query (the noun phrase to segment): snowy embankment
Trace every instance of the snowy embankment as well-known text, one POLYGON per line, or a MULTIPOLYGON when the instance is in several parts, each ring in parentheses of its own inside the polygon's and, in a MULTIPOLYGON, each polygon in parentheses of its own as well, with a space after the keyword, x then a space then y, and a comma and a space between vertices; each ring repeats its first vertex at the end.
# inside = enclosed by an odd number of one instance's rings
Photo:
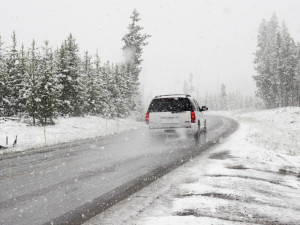
POLYGON ((102 137, 138 128, 145 125, 141 122, 137 122, 132 119, 127 119, 107 120, 100 117, 91 116, 87 117, 60 118, 56 120, 56 124, 52 126, 28 126, 27 124, 13 120, 4 120, 4 118, 0 118, 0 145, 9 147, 6 149, 0 149, 0 154, 19 151, 22 151, 34 148, 49 146, 56 144, 65 143, 77 140, 80 140, 88 138, 102 137), (17 137, 17 145, 13 148, 13 143, 17 137), (8 137, 8 145, 6 145, 6 137, 8 137))
MULTIPOLYGON (((192 160, 161 178, 137 193, 90 220, 85 224, 173 224, 281 224, 299 224, 300 217, 300 109, 295 107, 242 114, 236 113, 225 113, 229 116, 234 118, 241 124, 237 132, 213 148, 208 150, 192 160)), ((220 112, 210 113, 220 115, 220 112)))

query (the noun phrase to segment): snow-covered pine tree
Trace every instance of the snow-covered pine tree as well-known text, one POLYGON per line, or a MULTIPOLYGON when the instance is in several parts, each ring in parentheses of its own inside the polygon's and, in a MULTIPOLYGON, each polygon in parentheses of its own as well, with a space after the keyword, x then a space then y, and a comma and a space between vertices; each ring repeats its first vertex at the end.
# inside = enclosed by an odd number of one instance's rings
POLYGON ((106 80, 105 77, 106 77, 104 69, 101 65, 101 61, 98 52, 96 52, 94 63, 95 68, 94 68, 96 87, 97 93, 96 112, 98 114, 104 115, 108 108, 109 107, 108 104, 107 100, 108 96, 108 92, 106 84, 106 80))
POLYGON ((300 105, 300 45, 298 42, 297 44, 297 58, 295 70, 295 77, 294 90, 296 98, 295 101, 295 105, 299 107, 300 105))
POLYGON ((184 79, 183 88, 183 93, 186 94, 190 94, 189 91, 189 86, 187 81, 185 80, 184 79))
POLYGON ((294 99, 296 98, 294 95, 294 91, 293 91, 295 80, 295 72, 297 60, 297 55, 296 46, 293 39, 291 37, 285 24, 283 22, 281 32, 281 38, 282 42, 280 51, 281 55, 280 55, 279 59, 281 62, 281 80, 280 80, 283 91, 282 95, 282 99, 283 105, 281 106, 289 106, 294 105, 294 99))
POLYGON ((257 89, 257 93, 256 94, 266 102, 267 102, 267 98, 269 90, 267 88, 267 72, 268 70, 267 65, 268 67, 266 60, 267 62, 267 23, 265 19, 264 19, 260 25, 258 33, 257 42, 257 49, 255 53, 255 57, 254 61, 255 67, 257 74, 253 76, 254 80, 255 80, 257 89))
POLYGON ((115 90, 114 95, 114 100, 116 107, 117 113, 116 111, 116 116, 120 118, 120 117, 124 117, 128 116, 130 111, 127 105, 127 102, 126 93, 128 90, 126 80, 126 70, 126 66, 123 64, 116 64, 114 67, 115 90))
POLYGON ((296 72, 298 60, 297 61, 298 56, 297 45, 294 40, 295 39, 292 39, 291 46, 291 53, 290 70, 290 81, 291 81, 290 85, 290 89, 291 105, 293 106, 297 106, 297 95, 298 95, 296 86, 297 80, 296 76, 296 72))
POLYGON ((299 92, 297 82, 298 58, 297 47, 285 24, 283 22, 281 29, 278 25, 278 20, 275 14, 274 14, 268 23, 264 20, 259 29, 258 42, 258 46, 254 62, 257 73, 254 77, 258 89, 257 93, 263 100, 267 108, 279 107, 295 105, 298 105, 298 100, 299 92))
POLYGON ((276 74, 278 73, 277 61, 278 37, 279 28, 278 21, 276 14, 274 14, 269 22, 266 22, 266 20, 263 20, 260 26, 258 34, 258 43, 254 62, 257 73, 254 77, 258 89, 257 93, 264 101, 267 108, 271 108, 276 107, 277 103, 276 99, 278 94, 278 82, 276 74))
POLYGON ((270 109, 271 108, 278 107, 278 82, 279 84, 278 78, 276 75, 278 71, 278 67, 276 50, 278 45, 277 42, 278 33, 280 30, 277 15, 274 13, 271 18, 267 25, 267 56, 268 58, 266 63, 268 64, 268 68, 267 79, 270 86, 269 87, 268 104, 270 109))
POLYGON ((117 106, 115 104, 114 98, 116 90, 114 74, 114 69, 113 64, 111 64, 108 60, 104 65, 102 69, 103 76, 106 92, 107 95, 105 99, 105 104, 106 102, 107 106, 104 110, 104 111, 103 115, 107 118, 114 118, 116 115, 116 108, 117 106))
POLYGON ((120 74, 119 65, 117 64, 112 64, 111 67, 112 75, 110 83, 110 86, 111 102, 112 103, 111 108, 110 117, 114 118, 116 117, 120 117, 120 110, 122 107, 121 94, 120 85, 119 87, 121 77, 120 74))
POLYGON ((284 85, 284 72, 283 72, 285 67, 284 63, 282 59, 284 58, 283 51, 283 42, 282 37, 280 32, 278 32, 277 37, 276 57, 277 65, 276 82, 277 80, 277 91, 276 106, 279 107, 283 107, 284 105, 284 92, 285 94, 284 85))
POLYGON ((0 37, 0 116, 2 116, 6 115, 6 102, 5 104, 7 93, 8 93, 7 84, 7 70, 6 65, 5 52, 3 48, 3 43, 1 40, 1 35, 0 37))
POLYGON ((121 39, 124 41, 123 52, 125 59, 127 77, 131 80, 126 83, 130 84, 129 89, 130 90, 128 98, 129 100, 128 105, 132 111, 137 110, 137 103, 141 101, 138 100, 139 96, 139 84, 140 86, 139 77, 140 73, 142 69, 141 64, 143 60, 142 57, 143 47, 147 45, 146 39, 150 37, 150 35, 141 33, 142 29, 143 29, 138 23, 140 20, 138 11, 135 8, 131 16, 130 15, 131 22, 128 27, 128 33, 121 39))
POLYGON ((226 86, 223 84, 221 84, 220 99, 220 106, 221 110, 228 110, 227 105, 227 97, 226 86))
POLYGON ((90 114, 94 115, 98 113, 98 106, 97 108, 98 100, 98 87, 96 74, 93 68, 92 59, 87 50, 84 55, 84 58, 82 68, 82 74, 85 86, 84 91, 85 91, 84 112, 90 114))
POLYGON ((32 124, 36 126, 36 118, 37 120, 39 115, 38 112, 38 105, 41 101, 38 91, 40 86, 39 73, 40 75, 39 64, 39 57, 37 54, 37 50, 35 45, 35 41, 33 39, 31 46, 31 48, 29 52, 29 56, 27 68, 28 78, 28 86, 25 97, 26 99, 26 111, 28 114, 32 119, 32 124))
POLYGON ((18 106, 19 112, 24 113, 26 110, 26 93, 28 89, 29 79, 27 67, 28 63, 28 52, 26 52, 23 44, 22 43, 21 49, 19 53, 19 64, 18 62, 17 69, 18 77, 22 78, 22 80, 20 83, 19 93, 18 106))
POLYGON ((104 93, 104 99, 105 108, 103 108, 102 113, 102 115, 106 118, 110 118, 114 117, 115 105, 114 107, 113 100, 113 96, 112 98, 113 92, 113 88, 114 90, 113 83, 113 73, 110 62, 108 60, 103 66, 101 70, 102 77, 103 81, 104 93))
POLYGON ((189 75, 189 94, 192 95, 193 95, 194 91, 195 91, 194 80, 194 76, 191 72, 189 75))
POLYGON ((19 99, 19 90, 21 81, 17 71, 18 57, 17 44, 15 32, 13 32, 12 39, 12 44, 9 49, 7 57, 7 79, 6 83, 7 87, 7 91, 4 103, 5 104, 5 108, 6 116, 10 116, 15 115, 17 114, 18 110, 17 100, 19 99))
MULTIPOLYGON (((130 97, 131 89, 130 91, 131 84, 129 83, 130 79, 130 74, 128 73, 127 72, 126 64, 123 64, 123 63, 119 65, 120 73, 120 79, 119 86, 121 94, 122 104, 121 102, 121 107, 120 111, 123 117, 125 117, 129 116, 131 109, 129 104, 128 106, 128 102, 130 102, 129 95, 130 97)), ((141 103, 138 104, 141 105, 141 103)), ((138 107, 137 110, 139 110, 138 107)))
POLYGON ((84 104, 83 89, 83 83, 82 78, 80 72, 80 59, 78 51, 79 51, 78 46, 75 41, 71 34, 70 34, 61 47, 59 55, 58 64, 57 64, 59 76, 59 83, 61 86, 61 94, 59 99, 60 101, 60 111, 62 115, 81 116, 83 113, 84 104))
POLYGON ((57 101, 59 93, 58 82, 55 71, 53 55, 51 48, 49 48, 49 42, 45 40, 45 44, 42 50, 42 57, 40 61, 40 65, 39 69, 40 73, 39 78, 39 82, 38 95, 41 100, 38 105, 38 116, 41 123, 45 125, 50 124, 54 124, 53 118, 57 115, 57 101))
POLYGON ((65 115, 70 114, 71 110, 70 102, 68 100, 68 93, 69 83, 70 83, 68 78, 67 73, 66 55, 64 45, 62 44, 60 48, 56 50, 54 56, 56 72, 57 77, 60 90, 60 93, 58 99, 58 111, 60 115, 65 115))

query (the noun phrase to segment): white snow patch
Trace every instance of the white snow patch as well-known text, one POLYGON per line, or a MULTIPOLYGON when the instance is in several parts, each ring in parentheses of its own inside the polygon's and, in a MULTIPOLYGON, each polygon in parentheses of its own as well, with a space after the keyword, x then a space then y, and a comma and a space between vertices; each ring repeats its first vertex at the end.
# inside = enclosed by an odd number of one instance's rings
POLYGON ((0 146, 6 146, 6 137, 8 137, 8 149, 0 150, 0 154, 10 152, 23 151, 27 149, 49 146, 55 144, 70 142, 76 140, 80 140, 88 138, 102 137, 139 128, 139 127, 146 126, 141 122, 137 122, 132 119, 123 119, 107 120, 103 118, 94 116, 90 116, 86 117, 81 117, 61 118, 57 119, 56 124, 52 126, 28 126, 27 124, 13 120, 4 120, 4 118, 0 118, 0 146), (17 144, 14 148, 12 146, 17 135, 17 144))

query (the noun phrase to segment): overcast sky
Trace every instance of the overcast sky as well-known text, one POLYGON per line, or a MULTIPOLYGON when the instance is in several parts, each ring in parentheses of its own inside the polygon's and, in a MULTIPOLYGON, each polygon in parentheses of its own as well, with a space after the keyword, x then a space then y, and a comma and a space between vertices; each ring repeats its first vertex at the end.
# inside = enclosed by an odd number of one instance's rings
POLYGON ((255 72, 253 68, 253 56, 256 46, 256 40, 258 28, 263 18, 269 19, 275 11, 280 21, 284 20, 295 40, 300 42, 300 1, 295 0, 186 0, 68 0, 0 0, 0 34, 7 47, 10 43, 11 35, 15 29, 19 47, 22 42, 28 47, 34 37, 38 45, 42 45, 44 40, 49 40, 53 47, 59 46, 69 33, 73 34, 79 45, 81 52, 88 50, 93 55, 97 49, 103 61, 108 60, 118 62, 123 60, 121 49, 123 44, 121 40, 126 31, 130 21, 129 17, 135 7, 140 12, 141 24, 145 31, 153 36, 148 40, 149 44, 144 50, 143 70, 141 79, 146 95, 151 95, 171 93, 182 93, 183 81, 189 78, 189 73, 193 73, 195 82, 198 86, 198 95, 219 91, 221 83, 225 84, 228 90, 234 91, 239 90, 247 94, 254 94, 255 88, 252 76, 255 72))

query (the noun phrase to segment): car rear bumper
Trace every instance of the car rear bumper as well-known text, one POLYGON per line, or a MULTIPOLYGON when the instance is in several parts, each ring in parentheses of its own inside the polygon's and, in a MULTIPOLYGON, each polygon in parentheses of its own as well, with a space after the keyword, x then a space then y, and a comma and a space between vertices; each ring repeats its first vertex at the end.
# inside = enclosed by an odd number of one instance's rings
POLYGON ((196 124, 192 123, 181 124, 175 123, 150 123, 149 125, 149 129, 169 129, 186 128, 195 128, 196 126, 196 124))
POLYGON ((149 130, 152 131, 167 131, 174 130, 180 132, 193 133, 197 132, 197 128, 198 128, 196 124, 187 124, 186 126, 182 126, 167 124, 154 124, 156 125, 150 124, 149 126, 149 130))

